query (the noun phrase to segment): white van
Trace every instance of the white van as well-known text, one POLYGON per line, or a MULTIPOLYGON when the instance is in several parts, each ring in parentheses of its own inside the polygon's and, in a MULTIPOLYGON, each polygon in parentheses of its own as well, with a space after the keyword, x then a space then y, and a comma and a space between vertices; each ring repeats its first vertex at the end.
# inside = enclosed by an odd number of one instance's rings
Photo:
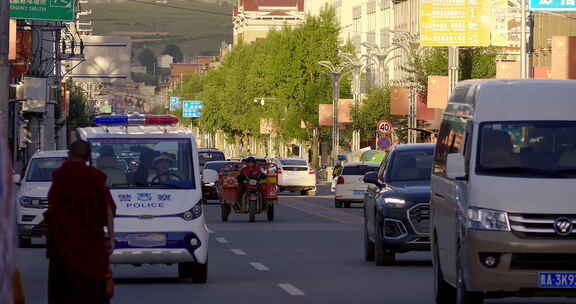
POLYGON ((436 303, 482 303, 485 298, 515 296, 523 297, 542 296, 576 296, 576 81, 548 80, 491 80, 487 81, 468 81, 459 84, 450 98, 441 127, 436 150, 433 170, 431 199, 433 260, 435 275, 436 303))
POLYGON ((116 248, 111 258, 112 264, 178 264, 179 276, 197 283, 205 283, 207 279, 208 253, 208 232, 202 203, 200 169, 195 138, 190 130, 166 125, 178 121, 174 116, 105 116, 95 118, 95 123, 103 126, 78 129, 79 136, 92 145, 92 164, 107 174, 109 187, 118 208, 115 222, 116 248))

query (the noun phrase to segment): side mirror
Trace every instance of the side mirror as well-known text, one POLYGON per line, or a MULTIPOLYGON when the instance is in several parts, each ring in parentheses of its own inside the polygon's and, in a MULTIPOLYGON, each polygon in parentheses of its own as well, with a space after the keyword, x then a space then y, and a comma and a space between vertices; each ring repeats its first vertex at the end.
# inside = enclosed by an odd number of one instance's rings
POLYGON ((380 187, 382 186, 378 178, 378 173, 376 172, 369 172, 365 174, 363 179, 364 183, 372 184, 377 186, 380 187))
POLYGON ((218 179, 219 176, 217 171, 210 169, 204 169, 202 172, 202 183, 207 184, 214 183, 219 180, 218 179))
POLYGON ((464 156, 458 153, 454 153, 452 154, 448 154, 447 158, 446 167, 446 174, 449 179, 460 180, 467 180, 467 175, 465 165, 465 160, 464 156))
POLYGON ((15 184, 19 184, 21 183, 21 179, 22 179, 20 174, 14 174, 13 177, 13 183, 15 184))

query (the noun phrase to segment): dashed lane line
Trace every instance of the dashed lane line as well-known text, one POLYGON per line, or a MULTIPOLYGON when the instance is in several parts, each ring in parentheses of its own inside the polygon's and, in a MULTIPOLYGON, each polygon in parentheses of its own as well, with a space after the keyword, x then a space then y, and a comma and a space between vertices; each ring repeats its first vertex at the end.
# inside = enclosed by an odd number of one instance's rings
POLYGON ((263 264, 258 262, 252 262, 250 263, 249 263, 252 267, 259 271, 270 271, 270 268, 269 268, 263 264))
POLYGON ((247 253, 241 249, 230 249, 231 252, 237 255, 239 255, 243 256, 247 255, 247 253))
POLYGON ((278 286, 290 295, 293 296, 304 296, 305 294, 304 292, 293 285, 288 283, 282 283, 278 284, 278 286))
POLYGON ((229 242, 226 238, 222 237, 219 237, 215 238, 216 241, 222 244, 228 244, 229 242))

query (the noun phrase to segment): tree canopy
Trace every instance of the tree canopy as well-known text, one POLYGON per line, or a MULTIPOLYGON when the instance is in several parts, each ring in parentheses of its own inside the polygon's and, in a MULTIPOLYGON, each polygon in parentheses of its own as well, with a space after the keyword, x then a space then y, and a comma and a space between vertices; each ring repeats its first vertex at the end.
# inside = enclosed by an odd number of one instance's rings
POLYGON ((183 62, 183 58, 184 56, 179 46, 173 44, 169 44, 168 46, 167 44, 162 54, 166 54, 172 56, 173 58, 173 62, 175 63, 179 63, 183 62))

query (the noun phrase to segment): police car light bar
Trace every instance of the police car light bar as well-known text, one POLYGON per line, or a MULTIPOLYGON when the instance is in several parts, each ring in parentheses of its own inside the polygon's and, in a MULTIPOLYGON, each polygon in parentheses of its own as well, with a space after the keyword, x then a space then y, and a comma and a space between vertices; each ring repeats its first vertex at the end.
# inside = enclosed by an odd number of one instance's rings
POLYGON ((129 116, 125 115, 109 115, 105 116, 98 116, 94 118, 93 123, 97 125, 104 125, 108 126, 121 125, 169 125, 176 124, 180 121, 176 116, 168 115, 133 115, 129 116))

